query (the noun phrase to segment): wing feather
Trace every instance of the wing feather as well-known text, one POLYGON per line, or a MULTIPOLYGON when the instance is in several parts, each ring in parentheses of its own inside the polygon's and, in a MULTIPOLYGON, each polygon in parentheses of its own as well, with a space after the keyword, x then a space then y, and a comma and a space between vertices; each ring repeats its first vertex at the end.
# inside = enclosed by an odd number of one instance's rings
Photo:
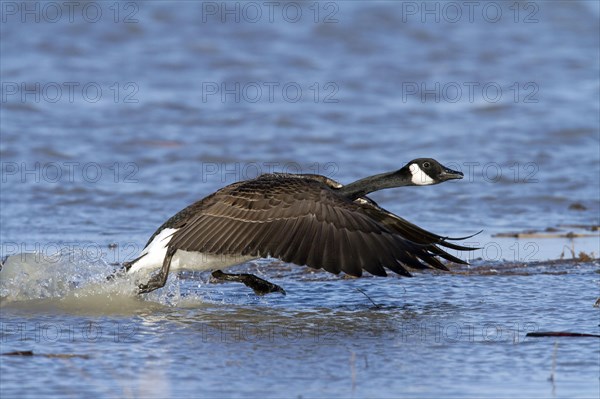
POLYGON ((445 268, 434 256, 453 257, 435 246, 441 238, 432 234, 417 234, 421 229, 411 224, 404 225, 401 218, 389 220, 384 210, 378 213, 377 205, 356 203, 336 194, 335 189, 317 179, 285 175, 264 175, 256 179, 230 185, 192 206, 195 212, 175 233, 169 244, 169 248, 217 254, 239 254, 264 257, 269 255, 289 262, 326 270, 333 273, 343 272, 359 277, 364 270, 374 275, 385 276, 387 268, 401 275, 410 276, 404 266, 416 268, 434 267, 445 268))

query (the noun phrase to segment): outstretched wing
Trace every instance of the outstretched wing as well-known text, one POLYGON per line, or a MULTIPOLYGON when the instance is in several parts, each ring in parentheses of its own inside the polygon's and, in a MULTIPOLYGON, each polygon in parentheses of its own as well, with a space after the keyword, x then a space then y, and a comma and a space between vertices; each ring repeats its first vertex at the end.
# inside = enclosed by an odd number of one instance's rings
POLYGON ((443 237, 428 231, 386 210, 369 198, 365 197, 356 200, 362 202, 364 211, 375 220, 381 223, 394 233, 398 234, 412 242, 426 246, 430 252, 443 258, 450 261, 461 264, 467 264, 467 262, 448 253, 439 247, 442 247, 462 251, 471 251, 479 249, 475 247, 468 247, 450 242, 448 241, 464 240, 472 237, 480 232, 469 236, 453 238, 449 237, 443 237))
POLYGON ((386 268, 402 275, 411 276, 403 266, 418 268, 428 267, 421 260, 432 266, 445 269, 429 250, 428 246, 409 241, 369 215, 361 204, 350 201, 336 194, 332 188, 317 179, 279 175, 266 175, 255 179, 226 187, 202 201, 197 213, 178 229, 169 243, 169 248, 215 254, 246 255, 261 257, 270 256, 291 263, 324 269, 333 273, 343 272, 355 276, 361 276, 363 269, 374 275, 386 276, 386 268))

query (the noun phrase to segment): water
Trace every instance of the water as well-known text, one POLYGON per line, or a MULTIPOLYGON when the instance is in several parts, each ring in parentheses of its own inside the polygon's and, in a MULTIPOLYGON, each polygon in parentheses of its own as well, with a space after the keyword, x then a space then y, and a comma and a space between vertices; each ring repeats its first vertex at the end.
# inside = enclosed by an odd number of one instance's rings
POLYGON ((272 14, 263 3, 102 2, 76 6, 72 19, 62 3, 29 3, 33 14, 23 15, 22 3, 2 2, 1 36, 1 256, 15 255, 0 277, 1 353, 28 350, 40 355, 73 354, 77 357, 0 357, 0 393, 2 397, 126 396, 289 397, 402 397, 597 397, 599 390, 599 340, 526 338, 527 331, 572 331, 598 334, 598 310, 591 306, 599 295, 598 260, 568 261, 582 251, 597 259, 600 249, 597 232, 585 228, 600 224, 599 79, 599 16, 597 2, 481 2, 471 17, 465 5, 460 18, 443 3, 428 2, 436 14, 427 14, 421 2, 356 2, 282 3, 272 14), (257 297, 240 284, 208 284, 208 274, 186 274, 171 277, 166 288, 137 299, 131 281, 104 281, 116 264, 135 257, 158 225, 183 207, 226 184, 270 170, 320 172, 342 182, 393 169, 424 155, 464 172, 465 179, 432 187, 387 190, 372 195, 381 205, 438 234, 461 236, 485 229, 469 243, 485 248, 472 254, 473 266, 453 274, 417 273, 413 279, 383 278, 345 279, 284 264, 263 261, 240 266, 284 287, 289 295, 257 297), (572 231, 590 236, 574 238, 498 238, 498 233, 531 231, 559 235, 572 231), (256 20, 250 7, 259 7, 262 17, 256 20))

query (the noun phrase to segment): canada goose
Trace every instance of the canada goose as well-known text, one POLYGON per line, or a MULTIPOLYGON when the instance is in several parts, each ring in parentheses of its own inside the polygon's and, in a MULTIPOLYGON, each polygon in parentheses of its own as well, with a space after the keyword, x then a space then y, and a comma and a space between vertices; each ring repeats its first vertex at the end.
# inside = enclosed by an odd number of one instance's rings
POLYGON ((404 266, 419 269, 431 267, 443 270, 449 270, 435 256, 458 263, 467 263, 441 249, 474 250, 448 241, 468 238, 447 238, 429 232, 381 208, 365 195, 378 190, 403 186, 436 184, 453 179, 461 179, 464 174, 444 167, 434 159, 420 158, 412 161, 399 170, 365 178, 345 186, 324 176, 312 174, 265 174, 253 179, 231 184, 180 211, 159 227, 149 240, 139 257, 124 265, 128 273, 161 270, 146 283, 139 285, 139 293, 146 293, 165 286, 169 270, 215 270, 213 277, 243 282, 259 293, 278 291, 285 293, 280 287, 251 275, 232 275, 216 270, 255 259, 268 256, 299 265, 305 265, 337 274, 341 271, 353 276, 361 276, 363 270, 378 276, 386 276, 385 268, 404 276, 411 276, 404 266))

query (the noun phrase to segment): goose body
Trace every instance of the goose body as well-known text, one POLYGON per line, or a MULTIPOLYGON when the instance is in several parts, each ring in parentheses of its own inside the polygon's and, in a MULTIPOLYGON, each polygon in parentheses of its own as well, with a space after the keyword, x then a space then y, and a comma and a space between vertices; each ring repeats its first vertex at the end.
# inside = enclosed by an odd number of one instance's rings
MULTIPOLYGON (((173 271, 185 270, 192 271, 200 271, 220 269, 246 262, 257 258, 258 257, 236 255, 203 253, 195 251, 178 250, 174 255, 171 261, 170 270, 173 271)), ((137 261, 134 262, 128 271, 129 273, 152 272, 160 268, 166 255, 169 244, 173 235, 179 230, 174 228, 163 228, 144 249, 137 261)))
POLYGON ((335 273, 343 272, 360 277, 364 270, 373 275, 386 276, 386 269, 405 276, 411 276, 406 267, 421 269, 429 267, 448 270, 436 257, 460 263, 466 263, 447 253, 443 248, 462 250, 474 249, 448 242, 455 239, 445 238, 429 232, 383 209, 365 195, 370 192, 393 187, 436 184, 448 180, 462 178, 462 173, 450 170, 432 159, 423 158, 412 161, 399 170, 366 178, 345 186, 324 176, 308 174, 266 174, 253 179, 231 184, 180 211, 156 230, 138 258, 124 265, 129 273, 149 273, 161 269, 148 283, 140 286, 140 292, 148 292, 163 286, 170 270, 217 270, 259 258, 270 257, 335 273))

